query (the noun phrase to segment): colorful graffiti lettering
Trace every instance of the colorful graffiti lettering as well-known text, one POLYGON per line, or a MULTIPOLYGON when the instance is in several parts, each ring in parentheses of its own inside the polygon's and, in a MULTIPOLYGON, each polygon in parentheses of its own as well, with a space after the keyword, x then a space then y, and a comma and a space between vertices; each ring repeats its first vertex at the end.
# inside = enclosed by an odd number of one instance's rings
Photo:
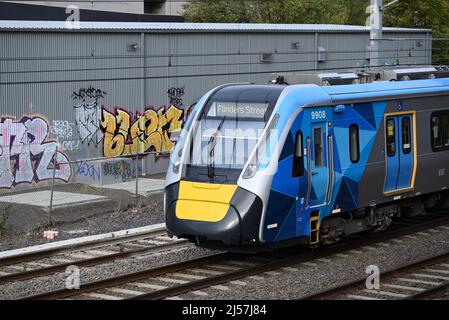
POLYGON ((96 180, 100 180, 100 173, 96 166, 85 161, 81 161, 83 162, 77 162, 76 165, 76 175, 82 176, 89 177, 94 181, 96 180))
POLYGON ((109 176, 108 175, 112 176, 116 179, 121 178, 123 182, 129 181, 131 179, 136 177, 136 169, 132 167, 129 163, 123 160, 118 161, 110 163, 104 163, 103 166, 103 173, 105 176, 109 176))
POLYGON ((101 90, 90 87, 87 89, 81 88, 79 91, 72 94, 72 98, 82 102, 75 106, 75 117, 81 142, 88 145, 92 144, 96 147, 102 141, 103 135, 100 129, 101 113, 101 108, 98 101, 100 98, 104 98, 105 92, 101 90))
POLYGON ((172 105, 167 110, 163 107, 156 111, 152 109, 147 109, 143 115, 137 114, 133 122, 132 117, 127 111, 117 108, 114 114, 103 108, 103 119, 101 123, 101 127, 104 132, 104 156, 109 157, 115 157, 123 155, 130 155, 152 151, 158 153, 171 151, 175 144, 170 138, 171 134, 180 131, 183 123, 183 110, 172 105))
POLYGON ((58 143, 54 141, 47 141, 49 130, 49 126, 46 120, 38 116, 25 116, 18 122, 14 118, 2 117, 0 123, 0 188, 10 188, 22 183, 26 183, 39 182, 53 178, 53 170, 56 178, 67 183, 71 177, 71 168, 66 155, 58 150, 58 143))

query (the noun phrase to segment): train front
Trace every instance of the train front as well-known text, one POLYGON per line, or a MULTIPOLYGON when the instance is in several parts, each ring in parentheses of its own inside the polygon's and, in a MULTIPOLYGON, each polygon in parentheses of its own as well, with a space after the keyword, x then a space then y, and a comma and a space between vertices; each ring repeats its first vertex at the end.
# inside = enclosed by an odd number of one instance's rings
POLYGON ((263 195, 269 192, 271 181, 264 181, 264 177, 254 180, 255 172, 271 158, 269 146, 277 120, 273 112, 277 101, 284 87, 263 85, 226 85, 211 91, 200 100, 190 115, 171 157, 166 182, 164 202, 167 232, 180 238, 186 238, 200 246, 230 250, 250 250, 260 247, 259 231, 263 208, 263 195), (252 188, 244 188, 249 182, 257 185, 252 188), (246 189, 260 190, 252 193, 246 189))

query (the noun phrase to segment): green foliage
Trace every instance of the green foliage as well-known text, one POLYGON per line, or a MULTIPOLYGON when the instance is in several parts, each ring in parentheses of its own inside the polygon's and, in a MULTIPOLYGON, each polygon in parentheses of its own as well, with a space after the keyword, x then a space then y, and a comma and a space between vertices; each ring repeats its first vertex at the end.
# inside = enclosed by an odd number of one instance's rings
POLYGON ((449 34, 449 1, 445 0, 428 0, 424 1, 420 0, 401 0, 398 4, 394 5, 384 12, 384 17, 385 25, 400 27, 423 28, 433 28, 435 37, 449 34))
POLYGON ((366 18, 364 14, 366 6, 369 4, 369 0, 352 0, 359 5, 355 6, 349 5, 349 0, 247 0, 243 1, 235 0, 193 0, 185 5, 184 17, 187 22, 214 22, 237 23, 313 23, 342 24, 354 22, 359 24, 364 22, 366 18))
MULTIPOLYGON (((369 14, 365 11, 370 4, 370 0, 193 0, 185 5, 184 19, 189 22, 262 23, 314 24, 336 24, 365 25, 369 14)), ((402 0, 384 11, 384 25, 393 27, 424 28, 433 29, 433 38, 444 37, 449 37, 449 0, 402 0)), ((437 40, 433 42, 434 56, 434 62, 449 62, 449 41, 441 41, 437 40)), ((391 0, 384 0, 385 5, 391 0)))
MULTIPOLYGON (((398 4, 393 6, 384 12, 384 22, 385 26, 389 26, 413 28, 424 28, 433 29, 433 38, 441 38, 449 36, 449 0, 428 0, 424 1, 416 0, 401 0, 398 4)), ((433 43, 433 63, 449 63, 449 41, 445 40, 435 40, 433 43)))

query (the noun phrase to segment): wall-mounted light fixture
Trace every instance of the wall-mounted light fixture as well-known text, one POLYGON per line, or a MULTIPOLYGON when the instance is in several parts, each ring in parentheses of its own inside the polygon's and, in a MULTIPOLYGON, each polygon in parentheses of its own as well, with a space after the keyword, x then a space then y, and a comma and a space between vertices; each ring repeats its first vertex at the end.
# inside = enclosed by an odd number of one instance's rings
POLYGON ((271 53, 261 53, 260 56, 260 62, 265 63, 272 63, 273 61, 273 54, 271 53))
POLYGON ((292 42, 291 45, 291 49, 299 49, 301 44, 298 40, 297 42, 292 42))
POLYGON ((139 47, 139 44, 135 43, 131 43, 133 44, 127 44, 127 51, 132 52, 137 51, 139 47))

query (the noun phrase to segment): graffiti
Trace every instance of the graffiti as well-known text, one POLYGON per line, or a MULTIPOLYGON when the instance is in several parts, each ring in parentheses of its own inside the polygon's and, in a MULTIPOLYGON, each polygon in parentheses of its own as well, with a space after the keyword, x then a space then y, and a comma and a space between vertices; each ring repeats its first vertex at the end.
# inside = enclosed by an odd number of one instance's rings
POLYGON ((75 117, 79 135, 82 143, 87 143, 87 145, 92 145, 97 146, 103 140, 103 136, 99 125, 101 121, 101 108, 98 102, 99 98, 104 98, 105 92, 101 90, 90 87, 87 89, 81 88, 79 91, 72 94, 72 98, 76 101, 82 101, 75 106, 75 117))
POLYGON ((80 140, 65 140, 59 143, 61 144, 63 150, 67 151, 71 151, 78 150, 80 147, 80 140))
MULTIPOLYGON (((148 108, 142 113, 132 113, 118 107, 112 112, 100 105, 99 100, 105 97, 106 92, 90 87, 86 89, 82 88, 72 94, 72 98, 78 102, 75 107, 75 113, 76 123, 81 143, 98 146, 103 141, 103 154, 107 157, 113 157, 130 155, 152 151, 158 154, 170 152, 174 147, 175 141, 172 140, 172 134, 180 131, 183 123, 184 110, 182 97, 186 94, 184 87, 179 88, 173 87, 168 89, 167 93, 170 103, 170 108, 160 107, 157 111, 154 107, 148 108)), ((66 150, 72 150, 79 147, 73 144, 66 144, 66 150)))
POLYGON ((98 180, 100 180, 100 173, 96 166, 85 161, 81 162, 76 163, 76 175, 87 177, 90 177, 93 181, 98 180))
POLYGON ((73 128, 75 125, 65 120, 53 120, 53 125, 51 131, 51 133, 59 139, 68 139, 72 138, 73 134, 73 128))
POLYGON ((167 93, 170 103, 170 105, 175 107, 179 108, 183 107, 183 102, 182 97, 185 93, 185 89, 184 87, 178 88, 173 87, 169 89, 168 89, 167 93))
POLYGON ((53 178, 53 170, 56 178, 68 183, 71 176, 71 169, 66 155, 58 150, 58 142, 47 140, 49 132, 49 126, 46 120, 38 116, 25 116, 18 122, 14 118, 6 117, 2 117, 0 123, 0 188, 10 188, 22 183, 26 183, 39 182, 53 178))
POLYGON ((104 163, 103 166, 103 174, 106 176, 112 176, 116 179, 122 178, 120 179, 124 182, 128 181, 131 179, 136 177, 136 169, 131 167, 130 163, 129 163, 124 160, 122 160, 112 163, 104 163))
POLYGON ((171 151, 176 143, 170 139, 171 134, 180 131, 183 123, 182 116, 184 111, 172 105, 167 110, 163 107, 156 111, 152 109, 147 109, 142 116, 138 112, 133 122, 132 117, 127 111, 121 109, 117 109, 112 113, 103 108, 103 120, 101 123, 101 127, 104 132, 104 138, 103 142, 104 148, 104 155, 107 157, 115 157, 123 155, 129 155, 151 151, 158 153, 171 151))
POLYGON ((186 109, 187 111, 185 119, 187 122, 187 120, 192 112, 197 103, 198 102, 196 102, 192 104, 187 108, 186 109))

